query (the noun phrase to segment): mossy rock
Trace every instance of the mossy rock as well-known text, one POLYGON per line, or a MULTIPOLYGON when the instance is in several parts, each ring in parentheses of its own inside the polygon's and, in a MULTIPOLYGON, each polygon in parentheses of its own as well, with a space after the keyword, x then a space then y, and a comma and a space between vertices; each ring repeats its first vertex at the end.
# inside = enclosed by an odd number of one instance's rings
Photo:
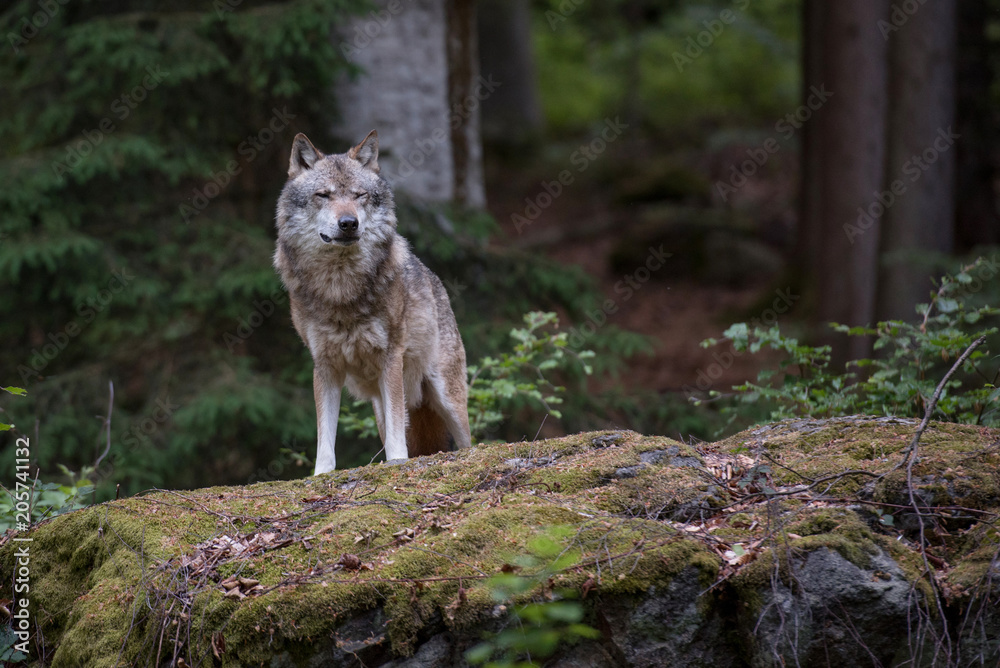
POLYGON ((917 427, 913 420, 854 418, 788 421, 750 429, 718 443, 695 446, 629 432, 600 432, 530 443, 484 445, 391 465, 379 464, 300 480, 142 495, 70 513, 33 527, 28 544, 7 535, 0 546, 1 597, 11 600, 19 550, 30 547, 31 656, 37 666, 464 666, 463 653, 487 632, 510 624, 509 606, 576 595, 601 639, 562 644, 549 666, 766 666, 818 660, 896 664, 949 631, 954 657, 999 656, 1000 638, 997 512, 1000 507, 1000 432, 934 422, 922 437, 911 479, 899 465, 917 427), (493 577, 502 572, 524 579, 530 587, 511 601, 497 602, 493 577), (539 541, 558 546, 558 564, 538 550, 539 541), (922 521, 926 550, 918 549, 922 521), (793 643, 791 620, 801 633, 793 643), (920 512, 910 506, 911 487, 920 512))

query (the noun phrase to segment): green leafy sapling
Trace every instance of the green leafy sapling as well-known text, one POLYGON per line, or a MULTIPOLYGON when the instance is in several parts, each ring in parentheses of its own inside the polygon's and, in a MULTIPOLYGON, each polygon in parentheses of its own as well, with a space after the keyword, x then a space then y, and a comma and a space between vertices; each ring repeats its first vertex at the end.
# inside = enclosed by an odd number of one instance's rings
POLYGON ((566 391, 564 387, 553 384, 545 374, 555 371, 564 371, 576 364, 588 376, 593 371, 587 360, 594 358, 594 352, 587 350, 577 352, 570 348, 567 333, 550 331, 558 328, 558 316, 551 312, 530 312, 524 315, 525 327, 513 329, 509 334, 516 343, 512 352, 495 357, 486 356, 476 365, 469 365, 469 416, 472 433, 479 437, 505 419, 501 408, 517 405, 518 401, 543 409, 557 419, 562 416, 556 406, 563 401, 559 395, 566 391))
POLYGON ((561 646, 574 643, 582 639, 599 637, 599 632, 583 622, 585 612, 581 602, 574 600, 578 593, 572 590, 551 591, 551 579, 553 575, 574 565, 579 561, 580 553, 564 548, 562 541, 574 532, 573 528, 555 526, 528 543, 531 554, 518 556, 514 561, 523 574, 511 572, 502 573, 488 580, 491 596, 498 604, 513 605, 508 627, 498 633, 485 633, 484 640, 465 653, 465 659, 472 665, 483 665, 487 668, 537 668, 540 664, 536 660, 551 657, 561 646), (543 592, 530 598, 531 592, 543 592))

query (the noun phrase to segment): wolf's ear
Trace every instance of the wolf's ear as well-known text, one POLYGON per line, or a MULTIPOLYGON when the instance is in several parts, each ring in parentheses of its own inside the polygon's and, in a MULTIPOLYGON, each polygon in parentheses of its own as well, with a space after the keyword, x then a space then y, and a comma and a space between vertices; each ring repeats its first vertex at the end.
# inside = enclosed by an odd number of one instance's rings
POLYGON ((351 149, 348 153, 348 157, 356 160, 369 169, 376 173, 379 173, 379 166, 377 161, 378 155, 378 138, 377 131, 373 129, 360 144, 351 149))
POLYGON ((288 174, 291 179, 300 173, 313 167, 315 163, 324 157, 322 153, 317 149, 303 133, 299 133, 294 137, 290 160, 288 174))

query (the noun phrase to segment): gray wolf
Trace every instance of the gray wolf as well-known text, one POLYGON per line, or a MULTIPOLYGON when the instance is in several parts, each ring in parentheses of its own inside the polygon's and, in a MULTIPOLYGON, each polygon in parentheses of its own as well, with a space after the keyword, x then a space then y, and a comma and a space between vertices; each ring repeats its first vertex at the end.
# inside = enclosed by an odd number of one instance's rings
POLYGON ((313 357, 318 437, 315 475, 335 469, 334 448, 343 386, 360 400, 371 400, 388 461, 447 450, 450 437, 459 449, 471 445, 467 406, 466 356, 444 285, 411 251, 407 242, 398 234, 394 200, 389 184, 379 174, 377 133, 373 130, 362 142, 344 154, 324 155, 301 132, 293 140, 287 180, 277 204, 277 243, 274 264, 288 291, 293 324, 313 357))

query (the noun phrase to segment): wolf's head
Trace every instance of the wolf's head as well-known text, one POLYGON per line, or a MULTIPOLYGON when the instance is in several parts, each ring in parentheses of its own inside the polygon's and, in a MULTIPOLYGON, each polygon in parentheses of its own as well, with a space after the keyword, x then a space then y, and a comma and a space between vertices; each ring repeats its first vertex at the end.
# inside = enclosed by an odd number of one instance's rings
POLYGON ((278 223, 279 235, 301 250, 320 252, 336 248, 345 249, 355 246, 364 246, 389 239, 394 232, 396 224, 392 194, 388 184, 379 174, 377 133, 373 129, 362 142, 344 154, 324 155, 301 133, 294 138, 288 172, 289 178, 278 201, 278 223))

